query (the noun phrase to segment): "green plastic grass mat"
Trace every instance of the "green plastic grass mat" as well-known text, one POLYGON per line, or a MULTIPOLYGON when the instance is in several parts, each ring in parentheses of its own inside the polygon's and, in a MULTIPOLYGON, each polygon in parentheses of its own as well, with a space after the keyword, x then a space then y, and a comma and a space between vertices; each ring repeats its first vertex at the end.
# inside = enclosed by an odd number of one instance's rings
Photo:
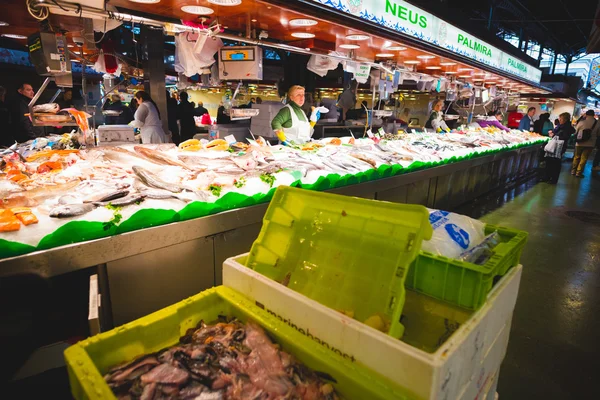
MULTIPOLYGON (((0 239, 0 259, 22 255, 39 250, 44 250, 65 245, 97 239, 141 229, 204 217, 225 211, 269 202, 272 198, 276 188, 272 188, 268 193, 261 193, 250 196, 232 192, 227 193, 213 203, 197 202, 190 203, 180 211, 157 209, 141 209, 128 219, 117 224, 109 223, 82 221, 71 221, 41 239, 38 246, 31 246, 26 244, 0 239)), ((309 184, 302 183, 299 179, 293 182, 290 186, 298 187, 309 190, 322 191, 395 176, 484 156, 515 150, 524 147, 531 146, 531 144, 519 144, 512 147, 495 150, 484 150, 467 155, 436 162, 421 162, 417 161, 406 167, 399 165, 383 165, 377 168, 354 174, 341 175, 337 174, 331 174, 319 177, 316 182, 309 184)))

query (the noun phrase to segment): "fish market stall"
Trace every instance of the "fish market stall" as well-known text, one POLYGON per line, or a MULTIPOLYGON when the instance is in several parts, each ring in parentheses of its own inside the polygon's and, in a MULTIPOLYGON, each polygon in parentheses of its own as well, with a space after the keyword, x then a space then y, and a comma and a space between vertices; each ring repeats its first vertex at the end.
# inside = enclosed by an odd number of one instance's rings
MULTIPOLYGON (((395 202, 415 203, 448 210, 534 173, 537 167, 537 153, 544 139, 526 132, 464 127, 443 135, 424 132, 405 134, 394 126, 376 135, 372 117, 369 129, 349 137, 329 137, 294 146, 272 146, 261 137, 275 137, 269 125, 242 137, 214 139, 215 131, 211 128, 211 140, 188 140, 177 146, 170 144, 144 146, 129 144, 63 150, 28 145, 3 155, 5 178, 0 180, 3 204, 0 239, 0 276, 28 273, 51 277, 90 267, 97 270, 105 315, 105 327, 120 325, 222 282, 221 263, 228 257, 246 252, 257 234, 268 201, 277 186, 285 185, 395 202), (131 298, 131 292, 139 293, 143 301, 131 298)), ((263 53, 267 49, 311 57, 311 71, 324 75, 342 63, 342 69, 363 82, 372 82, 371 115, 393 112, 374 109, 376 101, 385 102, 403 81, 411 82, 433 96, 470 92, 482 72, 490 84, 478 85, 488 90, 543 92, 534 68, 530 77, 433 44, 362 20, 348 33, 356 18, 334 11, 316 12, 325 8, 312 1, 305 13, 298 8, 308 2, 295 1, 285 5, 250 0, 218 8, 219 17, 199 25, 197 15, 173 6, 170 15, 156 16, 154 5, 117 0, 114 5, 125 9, 108 11, 103 2, 90 1, 83 5, 64 2, 33 1, 32 7, 55 14, 93 19, 100 26, 127 21, 136 42, 135 25, 141 25, 144 35, 138 36, 153 53, 147 70, 152 94, 162 115, 166 115, 163 48, 166 33, 176 36, 176 57, 183 74, 178 83, 185 85, 187 73, 202 74, 209 86, 246 80, 263 81, 263 53), (197 47, 208 50, 201 72, 182 62, 183 52, 197 47), (267 32, 250 29, 253 21, 236 18, 240 7, 274 27, 267 32), (316 38, 324 26, 342 40, 316 38), (283 28, 278 12, 268 11, 275 7, 287 17, 283 28)), ((260 110, 233 108, 228 116, 246 112, 260 123, 260 110)), ((107 50, 104 58, 111 55, 125 68, 122 58, 107 50)), ((296 65, 305 75, 310 66, 296 65)))
POLYGON ((110 301, 115 325, 123 323, 221 282, 221 264, 225 258, 247 250, 257 233, 266 205, 277 186, 284 185, 397 202, 418 203, 444 209, 451 209, 486 192, 532 173, 537 165, 536 151, 545 139, 527 132, 504 133, 482 130, 445 135, 417 134, 372 139, 330 138, 308 143, 302 147, 269 146, 260 141, 228 144, 220 139, 212 142, 192 140, 179 145, 128 145, 91 148, 84 150, 57 150, 25 151, 24 161, 15 152, 4 156, 6 176, 2 181, 3 197, 0 274, 34 273, 49 277, 88 267, 102 266, 110 294, 103 297, 103 301, 110 301), (141 293, 154 293, 153 287, 161 287, 160 294, 142 303, 129 298, 133 286, 141 293), (147 276, 144 280, 131 281, 134 276, 147 276))

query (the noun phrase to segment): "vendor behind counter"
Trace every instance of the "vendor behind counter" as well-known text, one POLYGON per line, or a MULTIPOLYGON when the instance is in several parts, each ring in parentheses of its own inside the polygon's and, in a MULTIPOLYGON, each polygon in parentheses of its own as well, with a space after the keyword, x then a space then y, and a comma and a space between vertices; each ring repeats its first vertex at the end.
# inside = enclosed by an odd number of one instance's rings
POLYGON ((425 125, 425 128, 430 129, 437 131, 441 130, 446 131, 450 131, 450 129, 446 123, 443 118, 443 114, 442 109, 444 104, 444 100, 439 99, 434 102, 432 106, 432 110, 428 119, 425 125))
POLYGON ((289 89, 288 94, 289 101, 287 105, 281 109, 271 122, 271 127, 275 132, 280 141, 284 143, 289 141, 300 142, 308 141, 311 138, 313 123, 312 126, 302 108, 305 101, 305 90, 303 86, 294 85, 289 89))

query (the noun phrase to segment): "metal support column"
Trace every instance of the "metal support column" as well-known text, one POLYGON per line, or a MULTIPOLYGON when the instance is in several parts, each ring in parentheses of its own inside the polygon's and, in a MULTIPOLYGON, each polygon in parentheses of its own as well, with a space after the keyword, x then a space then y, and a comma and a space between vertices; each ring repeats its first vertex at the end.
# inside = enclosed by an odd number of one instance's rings
POLYGON ((551 74, 554 75, 555 73, 555 71, 558 55, 555 51, 554 56, 551 70, 551 74))
POLYGON ((143 38, 144 48, 144 78, 149 81, 148 87, 150 95, 158 107, 160 114, 164 131, 169 132, 168 127, 167 104, 165 78, 164 47, 164 40, 163 30, 147 25, 142 25, 141 34, 143 38))
POLYGON ((540 46, 538 58, 538 68, 541 64, 541 63, 543 56, 543 52, 544 48, 540 43, 539 47, 540 46))
POLYGON ((490 30, 492 29, 492 25, 494 9, 494 0, 490 0, 489 15, 488 20, 487 29, 490 30))
POLYGON ((523 46, 523 30, 524 29, 520 28, 519 33, 519 42, 518 49, 521 50, 523 46))
POLYGON ((567 56, 565 57, 566 61, 565 65, 565 70, 564 75, 567 76, 568 74, 569 65, 572 61, 572 56, 567 56))

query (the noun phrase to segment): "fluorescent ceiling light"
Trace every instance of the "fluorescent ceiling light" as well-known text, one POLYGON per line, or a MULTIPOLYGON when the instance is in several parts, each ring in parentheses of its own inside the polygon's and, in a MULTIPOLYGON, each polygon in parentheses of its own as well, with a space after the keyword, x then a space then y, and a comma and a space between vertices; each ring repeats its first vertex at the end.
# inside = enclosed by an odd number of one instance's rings
POLYGON ((484 76, 487 74, 484 72, 477 72, 475 73, 473 74, 475 75, 480 76, 484 76))
POLYGON ((9 26, 9 23, 8 23, 4 21, 0 21, 0 26, 9 26))
POLYGON ((210 8, 201 6, 191 5, 181 6, 181 10, 187 13, 197 15, 206 15, 213 14, 214 10, 210 8))
POLYGON ((340 47, 338 48, 347 49, 359 49, 360 47, 359 45, 351 44, 343 44, 338 46, 340 47))
POLYGON ((421 62, 417 60, 408 60, 403 62, 405 64, 420 64, 421 62))
POLYGON ((290 35, 297 38, 309 39, 307 38, 314 38, 315 36, 314 34, 305 32, 295 32, 290 35))
POLYGON ((458 68, 459 73, 460 72, 469 71, 473 71, 473 69, 471 68, 458 68))
POLYGON ((3 34, 0 36, 13 39, 27 39, 27 37, 22 35, 14 34, 3 34))
POLYGON ((469 78, 472 76, 468 75, 459 75, 460 78, 469 78))
POLYGON ((299 26, 312 26, 317 25, 318 21, 311 19, 293 19, 289 21, 289 25, 292 26, 298 27, 299 26))
POLYGON ((356 41, 361 41, 370 39, 370 36, 361 34, 352 34, 346 36, 346 39, 356 41))
POLYGON ((403 51, 407 49, 406 47, 402 46, 388 46, 390 47, 385 47, 385 50, 396 51, 403 51))
POLYGON ((444 73, 449 74, 457 74, 457 72, 453 71, 447 71, 444 73))
POLYGON ((129 0, 129 1, 138 3, 147 4, 155 4, 160 2, 160 0, 129 0))
POLYGON ((435 56, 429 55, 420 55, 418 56, 417 57, 417 58, 426 60, 435 58, 435 56))
POLYGON ((441 62, 440 65, 443 66, 452 66, 457 64, 454 62, 441 62))
POLYGON ((375 57, 392 57, 395 55, 391 53, 379 53, 375 55, 377 56, 375 57))
POLYGON ((438 70, 442 68, 439 66, 427 66, 426 69, 434 70, 438 70))
POLYGON ((242 0, 208 0, 209 3, 217 5, 228 6, 236 6, 242 4, 242 0))

